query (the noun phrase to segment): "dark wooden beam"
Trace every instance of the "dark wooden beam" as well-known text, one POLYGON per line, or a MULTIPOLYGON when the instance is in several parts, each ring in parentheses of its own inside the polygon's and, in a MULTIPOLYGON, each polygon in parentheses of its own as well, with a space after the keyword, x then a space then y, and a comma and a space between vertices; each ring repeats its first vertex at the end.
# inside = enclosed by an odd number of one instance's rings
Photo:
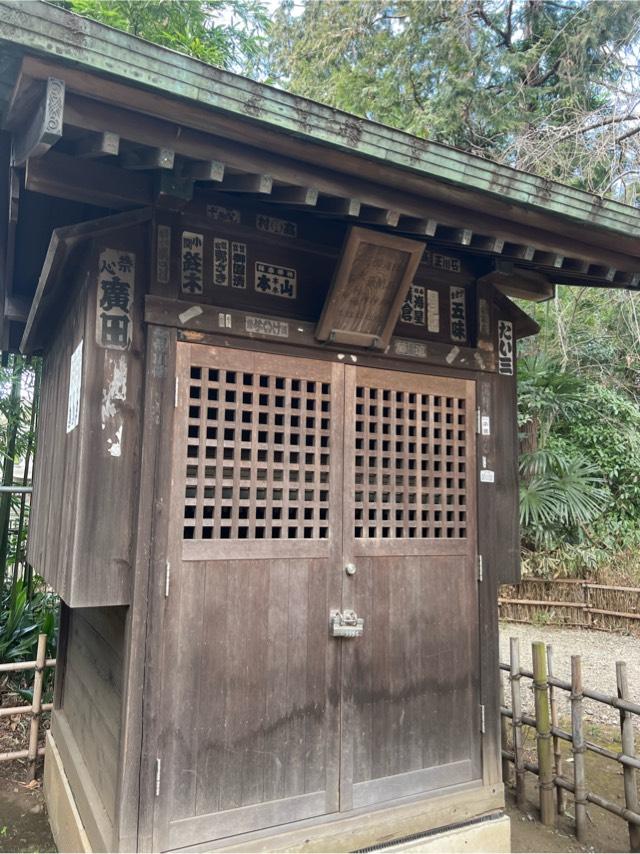
POLYGON ((361 204, 360 199, 354 198, 329 197, 325 196, 319 198, 317 203, 316 210, 322 213, 333 214, 339 216, 356 217, 360 214, 361 204))
POLYGON ((224 178, 220 189, 223 191, 268 195, 272 192, 273 182, 272 176, 267 174, 257 174, 250 173, 246 174, 238 174, 228 175, 224 178))
POLYGON ((225 167, 222 162, 215 160, 206 160, 202 161, 185 161, 180 170, 183 176, 195 180, 202 181, 221 182, 224 177, 225 167))
POLYGON ((476 249, 494 254, 501 254, 504 248, 505 242, 502 238, 490 236, 483 236, 474 234, 471 241, 471 247, 476 249))
POLYGON ((122 166, 127 169, 134 170, 173 170, 175 156, 175 152, 169 148, 162 147, 158 148, 152 148, 140 149, 124 153, 120 158, 122 166))
POLYGON ((27 300, 18 297, 7 295, 4 302, 4 316, 6 320, 26 323, 29 314, 30 304, 27 300))
POLYGON ((273 188, 269 200, 272 202, 307 207, 316 207, 318 200, 318 190, 313 187, 278 186, 273 188))
POLYGON ((565 258, 563 262, 562 269, 566 271, 579 273, 582 274, 588 274, 590 263, 589 261, 583 259, 571 258, 565 258))
POLYGON ((72 153, 79 158, 88 159, 92 159, 111 156, 115 156, 119 155, 120 138, 118 134, 106 131, 104 132, 91 134, 77 141, 73 146, 72 153))
POLYGON ((549 252, 535 251, 533 261, 537 264, 550 267, 561 268, 564 260, 564 256, 560 254, 549 252))
POLYGON ((530 261, 533 259, 536 249, 533 245, 518 244, 506 242, 502 254, 506 257, 521 260, 530 261))
POLYGON ((433 236, 436 232, 438 223, 435 219, 411 217, 401 215, 399 219, 398 230, 404 232, 424 236, 433 236))
MULTIPOLYGON (((267 172, 283 183, 308 182, 328 196, 352 196, 382 207, 401 208, 406 215, 435 218, 449 225, 497 235, 512 243, 532 245, 539 249, 566 254, 571 242, 575 254, 589 258, 594 263, 606 263, 625 270, 631 257, 637 257, 637 239, 631 236, 605 234, 603 229, 592 229, 587 243, 583 226, 565 221, 561 230, 552 227, 546 213, 518 206, 517 210, 505 200, 479 193, 406 170, 389 169, 377 161, 359 158, 359 169, 353 169, 353 157, 351 153, 287 135, 278 136, 278 154, 274 153, 274 140, 278 130, 252 125, 251 131, 253 147, 247 145, 247 123, 221 113, 213 115, 209 107, 181 103, 182 128, 162 118, 174 114, 176 100, 69 66, 65 70, 65 81, 77 94, 74 99, 94 104, 93 112, 69 116, 69 125, 92 124, 96 130, 110 129, 119 132, 123 138, 134 139, 142 133, 153 138, 148 144, 159 144, 157 134, 154 139, 150 124, 168 127, 168 137, 176 139, 175 150, 195 159, 222 158, 227 167, 267 172), (124 134, 114 124, 97 119, 99 114, 114 112, 129 113, 128 123, 133 135, 124 134), (128 103, 129 110, 121 110, 122 103, 128 103)), ((29 55, 23 61, 23 77, 41 79, 58 71, 53 61, 29 55)))
POLYGON ((436 231, 436 238, 439 240, 443 240, 449 242, 466 246, 471 244, 473 233, 472 229, 468 228, 454 228, 439 224, 436 231))
POLYGON ((617 271, 614 267, 593 264, 589 268, 589 275, 595 277, 604 279, 609 282, 613 282, 617 271))
POLYGON ((362 205, 360 210, 359 221, 363 223, 378 225, 395 228, 398 224, 400 216, 400 212, 396 210, 379 208, 371 205, 362 205))
POLYGON ((552 297, 555 292, 555 287, 546 276, 535 271, 517 267, 514 263, 496 260, 494 270, 478 278, 476 283, 480 286, 491 285, 507 296, 533 301, 543 301, 552 297))
POLYGON ((180 175, 175 172, 162 171, 155 174, 154 189, 154 199, 157 206, 170 210, 181 210, 193 199, 194 179, 180 175))
POLYGON ((121 209, 151 204, 153 199, 152 190, 152 176, 129 172, 114 166, 92 161, 85 161, 55 152, 50 152, 45 157, 27 161, 25 184, 26 190, 103 207, 121 209))
POLYGON ((28 160, 42 156, 47 151, 62 137, 65 95, 65 85, 63 81, 51 76, 46 82, 44 89, 34 111, 31 116, 22 127, 14 132, 13 137, 12 166, 20 166, 28 160))
POLYGON ((636 273, 618 271, 614 279, 614 283, 627 288, 636 289, 640 284, 640 272, 636 273))

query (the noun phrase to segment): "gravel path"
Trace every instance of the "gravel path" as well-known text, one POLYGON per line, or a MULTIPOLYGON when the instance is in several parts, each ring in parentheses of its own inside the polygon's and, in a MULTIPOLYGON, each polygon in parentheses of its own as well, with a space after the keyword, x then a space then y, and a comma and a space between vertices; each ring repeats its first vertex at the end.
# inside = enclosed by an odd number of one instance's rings
MULTIPOLYGON (((500 659, 502 663, 509 663, 509 639, 516 636, 519 640, 521 665, 524 669, 532 670, 531 645, 533 641, 542 641, 553 646, 554 676, 570 681, 571 655, 582 655, 583 686, 612 695, 616 694, 615 662, 621 660, 627 661, 627 671, 632 700, 640 704, 640 638, 583 629, 570 629, 501 622, 500 627, 500 659)), ((616 710, 603 704, 584 700, 585 721, 600 725, 619 726, 619 715, 616 710)), ((530 679, 521 681, 524 712, 532 714, 534 705, 530 679)), ((569 692, 557 690, 558 712, 561 719, 570 717, 569 692)), ((507 704, 510 708, 509 688, 505 680, 507 704)))

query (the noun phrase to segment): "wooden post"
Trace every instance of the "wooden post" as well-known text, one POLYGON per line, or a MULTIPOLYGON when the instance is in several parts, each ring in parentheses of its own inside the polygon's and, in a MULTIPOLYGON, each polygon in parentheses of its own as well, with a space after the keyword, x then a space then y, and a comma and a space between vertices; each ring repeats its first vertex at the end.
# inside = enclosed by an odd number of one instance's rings
POLYGON ((522 713, 521 690, 520 682, 521 678, 519 654, 519 638, 510 638, 510 676, 512 711, 512 721, 515 777, 516 799, 517 806, 523 808, 525 799, 525 777, 522 729, 522 713))
MULTIPOLYGON (((552 740, 553 747, 555 771, 555 776, 561 777, 563 770, 562 755, 560 749, 560 739, 554 734, 552 740)), ((552 728, 558 728, 558 720, 557 705, 554 686, 549 682, 549 694, 552 728)), ((565 790, 560 786, 556 786, 556 795, 557 811, 559 815, 565 814, 566 800, 565 790)), ((547 655, 548 673, 549 677, 553 677, 553 651, 551 645, 547 645, 547 655)))
MULTIPOLYGON (((501 714, 501 745, 503 751, 508 751, 508 725, 507 718, 501 714)), ((511 764, 508 758, 503 755, 502 762, 502 778, 505 785, 510 784, 511 772, 511 764)), ((503 681, 501 674, 500 679, 500 706, 505 707, 505 694, 503 681)))
POLYGON ((43 681, 46 658, 46 652, 47 634, 39 634, 38 641, 34 680, 30 730, 28 753, 29 771, 29 780, 34 780, 36 776, 36 767, 38 752, 39 731, 41 714, 43 681))
POLYGON ((579 842, 584 843, 586 836, 586 804, 585 749, 583 726, 583 694, 581 656, 571 656, 571 687, 572 749, 574 761, 574 784, 576 836, 579 842))
POLYGON ((532 646, 537 742, 537 748, 539 772, 539 788, 540 814, 542 823, 547 826, 554 826, 555 822, 553 766, 550 717, 545 646, 543 642, 534 642, 532 646))
MULTIPOLYGON (((635 758, 635 744, 633 722, 631 713, 621 708, 620 713, 621 743, 622 753, 635 758)), ((636 770, 632 767, 624 765, 623 770, 625 801, 626 809, 638 813, 638 794, 636 778, 636 770)), ((616 665, 617 690, 619 699, 630 699, 627 680, 626 663, 619 660, 616 665)), ((631 852, 640 852, 640 827, 629 821, 628 826, 631 852)))

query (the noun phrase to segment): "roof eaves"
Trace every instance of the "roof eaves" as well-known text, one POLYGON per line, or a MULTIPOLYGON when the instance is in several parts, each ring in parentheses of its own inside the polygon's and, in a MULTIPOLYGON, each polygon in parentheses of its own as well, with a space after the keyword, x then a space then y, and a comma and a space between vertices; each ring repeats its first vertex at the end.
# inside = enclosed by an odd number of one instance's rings
POLYGON ((0 0, 0 39, 97 72, 109 74, 181 99, 191 100, 236 117, 327 146, 334 147, 461 188, 485 193, 509 202, 630 236, 640 236, 640 211, 616 201, 599 197, 444 145, 417 138, 402 131, 361 118, 205 64, 197 60, 42 2, 11 2, 0 0))

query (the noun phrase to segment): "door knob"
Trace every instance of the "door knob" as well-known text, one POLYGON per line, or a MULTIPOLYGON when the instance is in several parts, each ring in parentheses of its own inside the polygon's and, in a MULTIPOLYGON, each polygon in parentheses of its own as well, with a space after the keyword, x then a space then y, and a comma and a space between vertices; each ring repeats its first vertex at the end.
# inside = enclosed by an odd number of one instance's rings
POLYGON ((351 576, 355 575, 356 571, 356 566, 352 563, 348 563, 345 567, 345 571, 347 575, 351 576))

